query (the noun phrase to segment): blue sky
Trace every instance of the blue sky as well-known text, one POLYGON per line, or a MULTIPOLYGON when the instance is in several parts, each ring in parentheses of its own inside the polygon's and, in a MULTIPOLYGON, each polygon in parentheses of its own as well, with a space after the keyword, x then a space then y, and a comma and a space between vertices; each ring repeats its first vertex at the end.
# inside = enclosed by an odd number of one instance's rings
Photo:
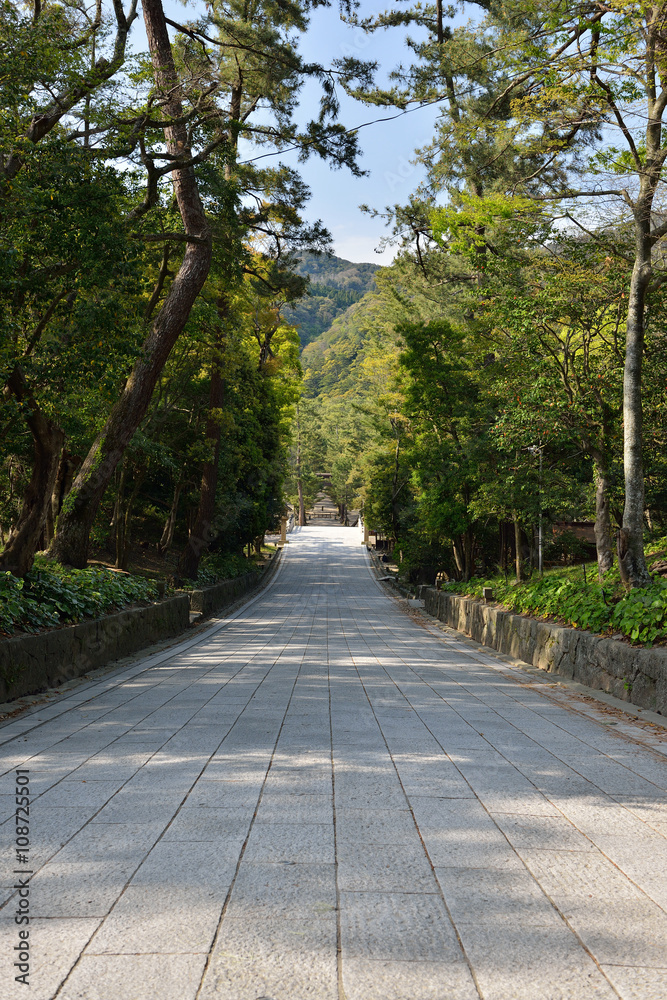
MULTIPOLYGON (((363 154, 359 164, 369 175, 358 179, 347 170, 335 170, 315 157, 298 167, 313 196, 307 213, 309 220, 321 219, 332 234, 335 254, 356 262, 389 263, 396 250, 390 247, 382 253, 376 252, 380 241, 389 232, 381 219, 374 219, 358 209, 362 202, 381 211, 388 204, 405 202, 422 177, 422 170, 411 163, 414 150, 431 139, 438 111, 434 106, 416 110, 410 114, 363 128, 358 135, 363 154)), ((404 45, 404 33, 400 28, 368 35, 342 22, 335 1, 331 8, 318 8, 312 14, 310 28, 302 40, 301 50, 305 58, 326 65, 346 54, 380 63, 379 81, 386 80, 386 74, 401 62, 409 62, 410 54, 404 45)), ((341 94, 341 121, 349 128, 365 122, 398 114, 397 110, 366 106, 341 94)), ((197 0, 188 4, 185 11, 177 0, 163 0, 166 13, 176 21, 195 16, 194 12, 203 5, 197 0)), ((319 93, 315 83, 304 87, 301 109, 303 121, 316 113, 319 93)), ((361 0, 359 16, 370 16, 388 8, 369 0, 361 0)), ((146 47, 142 20, 134 31, 133 48, 139 50, 146 47)), ((284 153, 275 159, 297 167, 297 153, 284 153)), ((468 20, 460 15, 456 21, 468 20)))
MULTIPOLYGON (((302 166, 302 173, 312 192, 311 217, 322 219, 332 233, 336 254, 354 261, 387 262, 392 259, 395 251, 391 248, 380 254, 375 251, 382 237, 389 234, 382 221, 360 212, 358 206, 363 203, 378 209, 397 202, 404 202, 422 177, 422 171, 411 163, 414 149, 431 140, 438 111, 434 106, 416 110, 408 115, 368 126, 359 132, 359 145, 364 152, 359 165, 370 174, 357 179, 346 170, 335 171, 322 161, 312 159, 302 166)), ((379 79, 384 82, 387 73, 402 61, 410 61, 401 29, 393 29, 368 35, 343 23, 335 7, 314 10, 309 31, 300 46, 305 57, 327 64, 345 54, 380 63, 379 79)), ((370 107, 341 94, 341 121, 349 127, 376 119, 398 114, 397 109, 370 107)), ((303 110, 315 110, 316 86, 310 86, 304 91, 303 110)), ((363 16, 370 16, 386 8, 365 0, 358 11, 363 16)))

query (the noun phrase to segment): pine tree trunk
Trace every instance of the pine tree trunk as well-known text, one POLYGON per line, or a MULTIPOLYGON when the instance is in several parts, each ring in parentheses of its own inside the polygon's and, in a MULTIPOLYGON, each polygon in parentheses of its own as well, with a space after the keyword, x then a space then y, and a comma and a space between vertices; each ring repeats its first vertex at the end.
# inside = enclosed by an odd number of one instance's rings
POLYGON ((298 522, 300 526, 305 526, 307 523, 304 498, 301 462, 301 434, 299 409, 297 405, 297 443, 296 466, 297 478, 298 500, 298 522))
POLYGON ((470 529, 466 529, 462 536, 463 551, 464 559, 464 580, 467 582, 473 574, 474 566, 474 561, 473 557, 474 549, 474 532, 470 529))
POLYGON ((125 521, 123 509, 123 505, 127 472, 125 463, 122 463, 120 470, 116 501, 114 510, 115 560, 115 566, 119 569, 125 569, 126 552, 125 529, 125 521))
POLYGON ((28 410, 27 423, 33 438, 34 463, 30 481, 26 490, 18 520, 11 530, 4 550, 0 555, 0 570, 22 577, 31 569, 40 540, 52 494, 65 438, 63 431, 52 421, 45 416, 29 390, 23 373, 17 366, 8 380, 8 387, 19 401, 25 404, 28 410))
MULTIPOLYGON (((64 563, 79 567, 87 565, 89 535, 99 504, 128 443, 146 413, 154 388, 172 349, 190 314, 192 307, 208 276, 211 260, 211 235, 200 198, 193 167, 172 172, 173 188, 185 231, 194 241, 188 242, 182 263, 161 309, 156 318, 122 394, 113 409, 102 432, 92 446, 66 499, 56 527, 56 535, 50 550, 52 557, 64 563)), ((178 91, 178 81, 161 0, 143 0, 143 13, 157 88, 165 95, 164 109, 167 115, 176 119, 183 114, 178 91)), ((173 156, 189 156, 186 124, 164 127, 167 148, 173 156)))
POLYGON ((465 563, 463 553, 463 548, 461 544, 461 537, 458 536, 452 540, 452 545, 455 562, 460 579, 464 579, 465 567, 465 563))
POLYGON ((304 498, 303 486, 301 478, 299 475, 297 482, 298 488, 298 499, 299 509, 298 522, 300 526, 305 526, 307 523, 304 498))
POLYGON ((394 424, 396 439, 394 462, 394 467, 392 485, 391 512, 393 538, 394 543, 398 537, 399 531, 399 516, 398 491, 400 447, 400 439, 398 431, 394 424))
POLYGON ((212 457, 203 465, 199 504, 196 519, 184 550, 180 558, 176 574, 178 578, 192 580, 197 578, 201 556, 215 536, 213 525, 215 513, 215 501, 217 486, 221 439, 221 428, 219 412, 224 402, 224 384, 221 376, 219 355, 215 356, 212 369, 209 396, 209 408, 206 431, 207 444, 212 448, 212 457))
POLYGON ((504 521, 499 521, 499 567, 501 572, 506 573, 506 554, 505 531, 504 521))

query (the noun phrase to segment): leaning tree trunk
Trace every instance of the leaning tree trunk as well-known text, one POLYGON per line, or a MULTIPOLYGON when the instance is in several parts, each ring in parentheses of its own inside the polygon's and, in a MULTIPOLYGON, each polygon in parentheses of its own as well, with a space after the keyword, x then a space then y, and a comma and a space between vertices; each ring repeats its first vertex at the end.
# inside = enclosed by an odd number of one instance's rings
POLYGON ((464 579, 465 569, 465 564, 463 551, 463 547, 461 543, 461 536, 457 536, 452 539, 452 549, 457 570, 460 579, 464 579))
POLYGON ((27 422, 33 438, 34 462, 31 478, 25 493, 22 507, 16 524, 12 527, 6 546, 0 557, 0 570, 10 572, 16 576, 23 577, 30 571, 40 541, 55 482, 65 437, 64 432, 52 421, 45 416, 29 390, 23 373, 17 366, 8 380, 8 387, 18 400, 26 405, 28 411, 27 422))
POLYGON ((201 556, 215 536, 214 521, 221 439, 220 411, 224 402, 224 386, 220 371, 220 359, 217 353, 212 366, 206 434, 207 443, 213 448, 211 458, 203 465, 199 504, 197 516, 186 545, 179 561, 176 574, 177 578, 193 580, 197 577, 201 556))
POLYGON ((627 324, 623 396, 625 501, 623 523, 618 542, 619 570, 624 583, 632 587, 642 587, 652 583, 645 560, 643 540, 644 516, 643 427, 642 400, 641 396, 646 294, 651 274, 650 210, 644 199, 640 198, 636 211, 636 256, 630 284, 627 324))
POLYGON ((613 567, 613 555, 611 521, 609 502, 609 474, 606 463, 602 454, 595 451, 592 455, 594 466, 594 478, 596 490, 595 499, 595 524, 594 528, 597 556, 599 581, 603 581, 605 574, 613 567))
MULTIPOLYGON (((165 301, 154 322, 120 398, 115 405, 102 432, 92 446, 63 506, 50 552, 54 559, 82 568, 87 563, 89 535, 99 504, 128 443, 146 413, 155 385, 175 343, 189 317, 192 307, 208 276, 211 260, 211 234, 200 198, 193 167, 173 170, 172 176, 174 192, 186 234, 190 237, 183 260, 165 301)), ((182 117, 182 106, 178 94, 178 81, 161 0, 143 0, 143 11, 157 89, 164 95, 164 110, 171 119, 182 117)), ((173 157, 189 157, 187 126, 183 123, 164 127, 167 149, 173 157)))

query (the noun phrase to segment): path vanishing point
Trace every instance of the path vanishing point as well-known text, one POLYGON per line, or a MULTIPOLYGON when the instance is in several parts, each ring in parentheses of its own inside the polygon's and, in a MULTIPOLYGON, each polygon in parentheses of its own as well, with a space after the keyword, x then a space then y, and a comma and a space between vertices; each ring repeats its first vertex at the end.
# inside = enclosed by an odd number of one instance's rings
POLYGON ((3 886, 0 892, 0 998, 7 1000, 453 1000, 666 1000, 667 989, 667 744, 634 721, 604 714, 602 708, 443 632, 376 584, 357 529, 309 527, 294 532, 272 583, 233 617, 221 620, 169 648, 78 684, 0 726, 3 886), (29 768, 31 789, 30 990, 14 979, 18 892, 14 887, 14 769, 29 768))

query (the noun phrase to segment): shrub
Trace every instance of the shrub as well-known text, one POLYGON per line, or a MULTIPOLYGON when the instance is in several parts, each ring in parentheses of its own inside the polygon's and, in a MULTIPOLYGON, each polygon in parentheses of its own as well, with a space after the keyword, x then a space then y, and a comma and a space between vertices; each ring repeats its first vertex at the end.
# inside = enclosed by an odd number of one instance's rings
POLYGON ((195 582, 197 586, 210 586, 222 581, 236 578, 245 574, 260 569, 242 554, 213 554, 207 556, 203 559, 195 582))
POLYGON ((484 580, 475 577, 467 583, 454 582, 443 585, 443 590, 481 597, 483 587, 491 586, 497 599, 511 610, 541 617, 553 617, 565 624, 603 634, 619 632, 634 642, 651 647, 655 642, 667 639, 667 580, 658 580, 645 588, 623 592, 617 572, 608 575, 603 586, 596 581, 585 583, 581 567, 568 570, 556 570, 518 585, 507 584, 502 577, 484 580))
POLYGON ((81 570, 62 567, 58 564, 38 559, 30 573, 23 579, 15 577, 9 572, 0 573, 0 631, 6 634, 16 630, 32 632, 65 624, 73 624, 87 618, 95 618, 132 603, 155 600, 158 596, 155 585, 145 578, 116 573, 101 567, 91 567, 81 570))

